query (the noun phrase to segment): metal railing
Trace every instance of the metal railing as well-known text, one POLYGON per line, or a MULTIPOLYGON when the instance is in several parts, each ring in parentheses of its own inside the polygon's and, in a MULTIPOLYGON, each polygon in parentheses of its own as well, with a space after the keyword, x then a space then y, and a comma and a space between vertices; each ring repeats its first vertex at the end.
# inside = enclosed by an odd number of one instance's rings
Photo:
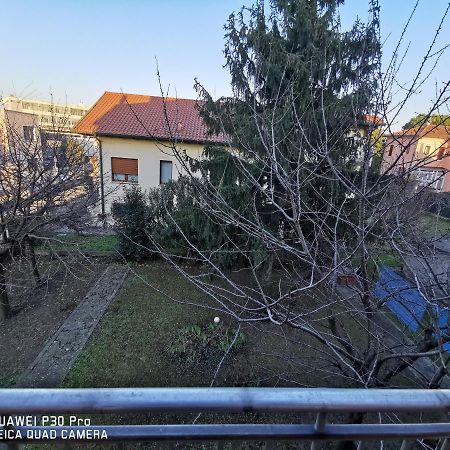
POLYGON ((324 440, 358 441, 358 449, 363 449, 363 442, 367 440, 405 439, 402 447, 406 448, 406 439, 439 439, 437 446, 440 450, 446 449, 450 439, 450 422, 426 423, 330 423, 331 416, 340 413, 413 413, 416 419, 424 412, 444 413, 445 418, 450 410, 450 390, 335 389, 319 388, 302 389, 290 388, 126 388, 109 389, 0 389, 0 425, 21 435, 17 441, 37 441, 36 436, 53 433, 52 439, 62 439, 72 432, 77 441, 102 439, 92 431, 105 432, 108 440, 135 441, 176 440, 279 440, 284 439, 312 441, 312 448, 315 448, 315 441, 324 440), (83 424, 51 426, 41 422, 51 415, 120 413, 126 412, 152 412, 156 413, 179 412, 227 412, 315 413, 316 420, 309 424, 229 424, 105 425, 90 425, 83 424), (10 424, 26 416, 40 418, 32 424, 10 424))

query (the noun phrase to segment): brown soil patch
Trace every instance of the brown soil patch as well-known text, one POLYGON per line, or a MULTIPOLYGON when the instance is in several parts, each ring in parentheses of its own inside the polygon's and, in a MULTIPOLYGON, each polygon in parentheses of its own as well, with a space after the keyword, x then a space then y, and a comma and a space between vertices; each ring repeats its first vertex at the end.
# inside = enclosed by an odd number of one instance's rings
POLYGON ((31 364, 43 347, 48 338, 54 333, 82 299, 108 265, 108 261, 104 259, 87 259, 78 255, 54 260, 42 257, 39 262, 42 284, 36 288, 28 261, 22 258, 13 261, 7 265, 7 281, 10 301, 14 314, 12 318, 0 324, 0 340, 1 344, 0 359, 0 388, 13 385, 22 372, 31 364))

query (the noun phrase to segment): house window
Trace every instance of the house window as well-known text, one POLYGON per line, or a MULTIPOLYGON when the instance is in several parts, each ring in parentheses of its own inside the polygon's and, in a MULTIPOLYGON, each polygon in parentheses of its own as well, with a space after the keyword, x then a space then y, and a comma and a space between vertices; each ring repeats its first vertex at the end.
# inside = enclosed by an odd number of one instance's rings
POLYGON ((388 156, 392 156, 393 151, 394 147, 394 145, 390 145, 389 149, 388 156))
POLYGON ((23 126, 23 131, 24 139, 29 142, 33 141, 34 137, 34 127, 32 126, 23 126))
POLYGON ((429 155, 431 148, 431 146, 425 146, 423 151, 424 155, 429 155))
POLYGON ((129 158, 122 158, 112 157, 111 161, 112 181, 136 183, 138 182, 138 160, 129 158))
POLYGON ((171 161, 167 161, 161 160, 160 163, 160 184, 163 184, 168 182, 172 180, 172 163, 171 161))

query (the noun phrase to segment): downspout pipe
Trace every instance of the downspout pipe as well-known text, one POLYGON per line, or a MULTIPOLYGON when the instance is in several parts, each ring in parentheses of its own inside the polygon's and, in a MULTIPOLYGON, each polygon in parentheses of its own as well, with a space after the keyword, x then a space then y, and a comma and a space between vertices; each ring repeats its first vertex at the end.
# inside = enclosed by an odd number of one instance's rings
POLYGON ((103 158, 102 143, 101 141, 96 134, 94 134, 94 138, 95 138, 98 144, 99 152, 100 175, 100 185, 101 207, 101 211, 102 219, 106 218, 105 217, 105 204, 104 183, 103 158))

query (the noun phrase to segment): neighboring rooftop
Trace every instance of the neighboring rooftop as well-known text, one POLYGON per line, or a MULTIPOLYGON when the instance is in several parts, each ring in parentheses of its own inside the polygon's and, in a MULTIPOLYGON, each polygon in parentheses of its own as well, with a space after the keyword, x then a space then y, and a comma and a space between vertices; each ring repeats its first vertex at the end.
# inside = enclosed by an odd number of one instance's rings
POLYGON ((202 102, 190 99, 184 99, 109 92, 105 92, 78 124, 74 127, 73 131, 80 134, 104 136, 110 136, 158 140, 170 140, 174 139, 185 142, 212 142, 222 143, 226 142, 224 134, 214 135, 209 135, 207 127, 199 113, 202 102))
POLYGON ((361 125, 372 126, 376 126, 376 127, 384 125, 383 119, 380 115, 376 115, 366 114, 363 119, 361 125))
POLYGON ((391 134, 397 138, 402 137, 414 137, 421 138, 425 137, 430 138, 437 138, 447 140, 450 138, 450 126, 442 125, 427 124, 420 127, 414 127, 409 129, 401 130, 391 134))

